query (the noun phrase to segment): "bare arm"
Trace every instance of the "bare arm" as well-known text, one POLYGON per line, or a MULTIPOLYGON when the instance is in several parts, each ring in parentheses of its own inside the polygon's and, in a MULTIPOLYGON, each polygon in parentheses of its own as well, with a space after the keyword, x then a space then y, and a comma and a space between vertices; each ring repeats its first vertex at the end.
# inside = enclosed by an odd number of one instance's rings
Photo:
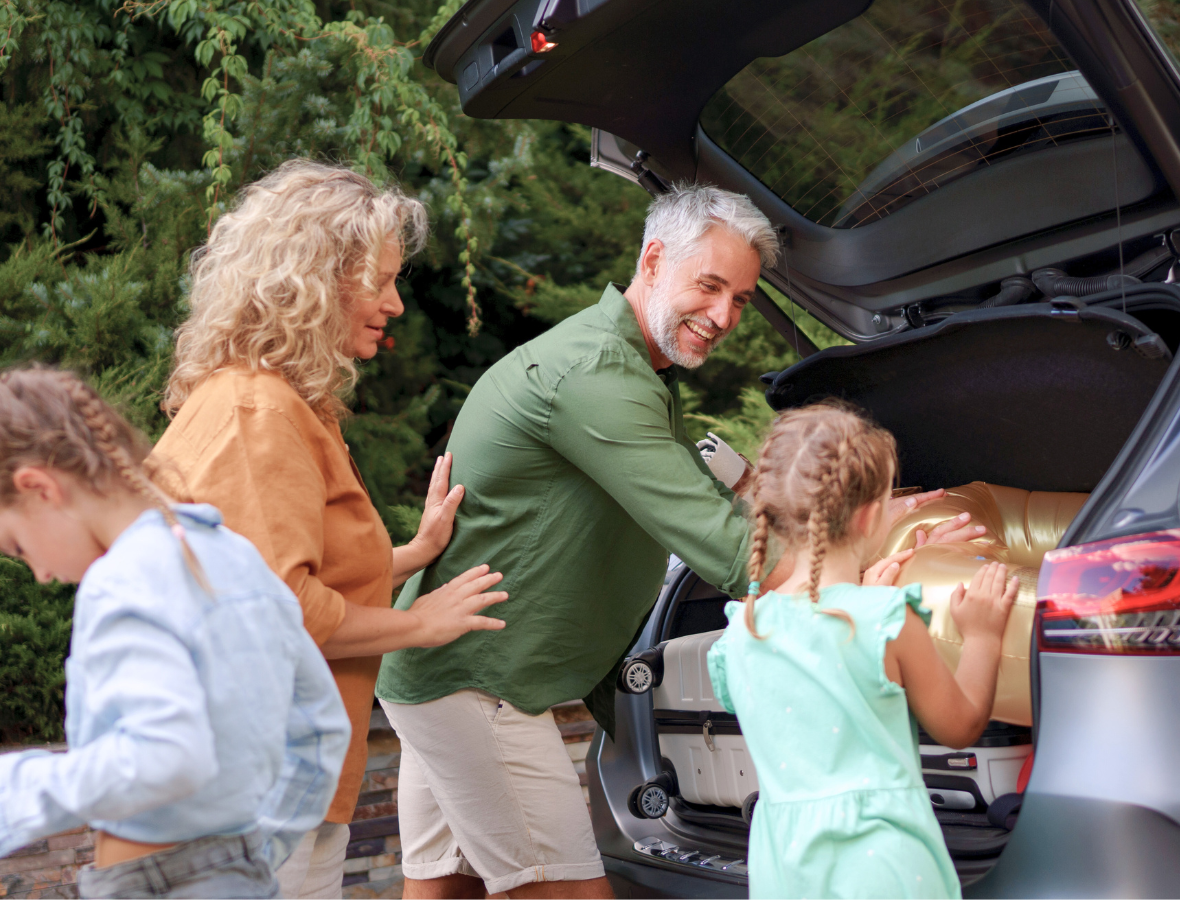
POLYGON ((504 621, 476 614, 487 606, 507 600, 507 592, 486 590, 503 579, 500 573, 490 573, 487 564, 470 569, 434 591, 419 597, 409 610, 361 606, 347 601, 343 622, 320 647, 327 659, 373 656, 412 646, 430 647, 447 643, 472 630, 498 630, 504 627, 504 621))
POLYGON ((964 639, 958 670, 953 674, 940 657, 921 618, 907 607, 905 623, 898 637, 886 646, 886 672, 890 679, 905 687, 910 708, 924 728, 940 743, 953 748, 970 747, 986 727, 993 706, 1003 633, 1019 584, 1015 577, 1006 581, 1007 568, 1002 564, 992 563, 980 568, 966 591, 960 583, 951 599, 951 613, 964 639))

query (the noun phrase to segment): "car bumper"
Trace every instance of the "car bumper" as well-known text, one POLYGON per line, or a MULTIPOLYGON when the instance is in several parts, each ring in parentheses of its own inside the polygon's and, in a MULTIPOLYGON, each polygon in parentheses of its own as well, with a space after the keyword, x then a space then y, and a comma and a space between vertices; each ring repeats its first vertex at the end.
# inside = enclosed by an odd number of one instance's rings
POLYGON ((618 898, 748 898, 748 889, 744 883, 710 877, 702 872, 686 872, 671 864, 665 866, 655 862, 625 859, 603 855, 603 861, 607 876, 618 898))

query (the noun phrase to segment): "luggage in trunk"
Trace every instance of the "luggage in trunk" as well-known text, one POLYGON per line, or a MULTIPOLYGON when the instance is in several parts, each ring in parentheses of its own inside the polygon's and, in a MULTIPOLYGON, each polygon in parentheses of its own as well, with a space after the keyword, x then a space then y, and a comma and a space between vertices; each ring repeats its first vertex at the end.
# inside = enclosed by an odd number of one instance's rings
MULTIPOLYGON (((696 806, 740 809, 747 822, 758 791, 757 776, 735 716, 723 710, 715 697, 706 664, 706 654, 724 630, 717 630, 673 639, 660 646, 662 681, 652 689, 655 722, 661 756, 675 776, 673 795, 696 806)), ((983 812, 1000 795, 1015 792, 1020 769, 1031 750, 1030 729, 993 721, 974 747, 958 751, 939 745, 922 731, 920 751, 923 774, 936 807, 963 812, 983 812)))
POLYGON ((653 691, 654 712, 661 756, 670 761, 676 774, 680 797, 693 804, 740 808, 758 789, 757 777, 735 716, 723 710, 714 695, 705 656, 724 631, 718 630, 671 640, 663 646, 663 680, 653 691))

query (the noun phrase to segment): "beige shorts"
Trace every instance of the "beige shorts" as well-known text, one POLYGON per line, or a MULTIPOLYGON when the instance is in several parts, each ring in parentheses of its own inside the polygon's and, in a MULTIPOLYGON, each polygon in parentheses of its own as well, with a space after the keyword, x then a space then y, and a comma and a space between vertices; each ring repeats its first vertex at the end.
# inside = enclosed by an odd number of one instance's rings
POLYGON ((551 711, 533 717, 485 692, 468 689, 431 702, 413 705, 380 702, 401 741, 402 752, 398 783, 398 814, 403 856, 402 869, 405 877, 422 880, 458 874, 480 877, 489 893, 503 892, 531 882, 593 879, 605 875, 581 787, 551 711))

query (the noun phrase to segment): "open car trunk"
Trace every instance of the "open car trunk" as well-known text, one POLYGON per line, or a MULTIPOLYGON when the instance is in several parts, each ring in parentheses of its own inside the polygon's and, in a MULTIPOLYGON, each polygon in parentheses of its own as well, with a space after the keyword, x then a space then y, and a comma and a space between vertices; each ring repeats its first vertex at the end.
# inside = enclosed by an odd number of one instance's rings
MULTIPOLYGON (((1090 492, 1095 489, 1133 431, 1169 367, 1180 340, 1180 288, 1155 283, 1093 296, 1082 302, 1073 299, 959 313, 940 323, 865 346, 838 346, 813 355, 785 371, 765 376, 767 400, 780 411, 824 397, 837 397, 862 407, 898 439, 901 485, 932 489, 982 481, 1031 491, 1090 492)), ((1003 816, 988 818, 987 809, 1014 773, 995 776, 996 790, 988 794, 986 767, 1016 766, 1031 749, 1032 730, 993 722, 977 747, 957 756, 976 755, 986 790, 972 808, 935 808, 960 876, 968 882, 987 872, 1008 840, 1003 816)), ((935 803, 973 791, 965 774, 944 765, 951 756, 922 733, 923 773, 935 803)))
MULTIPOLYGON (((834 347, 814 354, 788 370, 765 376, 770 404, 780 410, 835 396, 863 408, 898 437, 902 485, 952 488, 979 480, 1030 491, 1092 492, 1129 437, 1165 375, 1180 340, 1180 287, 1157 283, 1099 295, 1084 303, 1071 300, 960 313, 940 323, 871 345, 834 347)), ((713 694, 704 659, 725 625, 725 596, 687 569, 670 585, 653 618, 652 649, 628 660, 621 680, 626 681, 632 660, 646 660, 654 674, 632 694, 651 690, 653 724, 665 792, 663 820, 686 844, 707 840, 723 861, 739 857, 759 784, 735 716, 725 713, 713 694)), ((954 752, 920 731, 919 746, 924 779, 959 876, 966 885, 987 874, 1008 842, 1019 775, 1033 749, 1034 726, 993 721, 974 747, 954 752)), ((656 781, 635 787, 631 802, 642 818, 643 789, 656 781)), ((649 852, 668 853, 679 845, 665 840, 649 852)), ((1055 523, 1057 536, 1067 521, 1055 523)))

